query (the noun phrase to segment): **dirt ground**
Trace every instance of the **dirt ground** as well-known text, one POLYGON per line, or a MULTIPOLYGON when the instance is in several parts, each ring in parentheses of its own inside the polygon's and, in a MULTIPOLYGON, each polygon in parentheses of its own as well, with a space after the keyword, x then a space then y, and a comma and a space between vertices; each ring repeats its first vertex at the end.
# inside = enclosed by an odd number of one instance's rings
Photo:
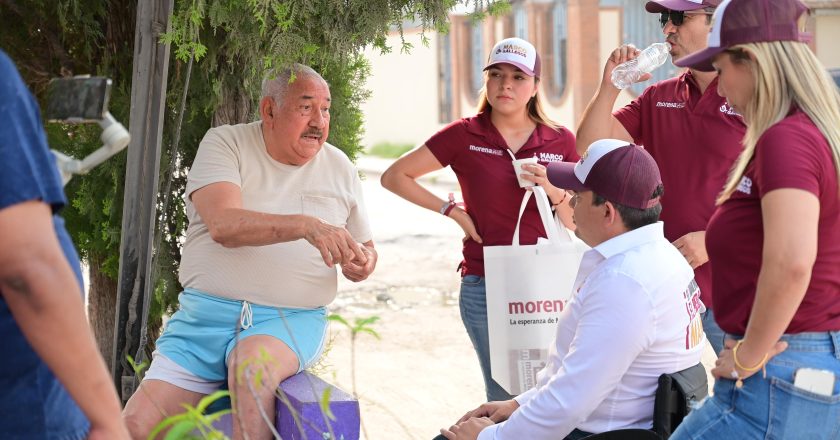
MULTIPOLYGON (((455 223, 437 214, 410 204, 381 188, 378 175, 369 173, 364 185, 366 201, 380 258, 376 271, 368 281, 356 284, 343 280, 339 285, 339 296, 330 309, 348 319, 379 316, 380 320, 372 326, 382 339, 363 333, 358 335, 356 343, 356 386, 360 399, 362 417, 369 440, 402 439, 429 439, 437 435, 439 428, 447 426, 484 400, 483 384, 478 363, 460 319, 457 303, 458 277, 455 268, 460 258, 460 240, 462 233, 455 223)), ((349 331, 334 324, 331 331, 333 340, 319 367, 320 376, 352 393, 351 340, 349 331)), ((443 178, 435 184, 427 183, 433 192, 443 197, 457 186, 443 178)), ((714 355, 709 348, 703 358, 708 370, 714 363, 714 355)))
MULTIPOLYGON (((454 223, 432 212, 410 204, 381 188, 376 174, 369 174, 364 183, 365 197, 379 255, 378 268, 368 281, 356 284, 343 280, 339 285, 339 296, 330 309, 348 319, 379 316, 380 320, 371 326, 382 339, 363 333, 358 335, 356 345, 356 387, 359 395, 363 422, 370 439, 425 439, 435 437, 440 427, 448 426, 465 412, 483 401, 483 384, 477 360, 461 323, 457 303, 459 277, 455 270, 460 258, 460 230, 454 223)), ((350 331, 333 324, 330 348, 323 361, 322 377, 352 393, 350 331)), ((451 182, 430 185, 441 196, 457 188, 451 182)))

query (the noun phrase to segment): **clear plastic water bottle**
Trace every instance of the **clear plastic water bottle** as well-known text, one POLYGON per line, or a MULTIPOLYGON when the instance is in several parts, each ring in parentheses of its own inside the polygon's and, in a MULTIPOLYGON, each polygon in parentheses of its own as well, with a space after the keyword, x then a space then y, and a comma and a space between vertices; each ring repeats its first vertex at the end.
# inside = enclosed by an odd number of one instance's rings
POLYGON ((624 89, 638 81, 643 74, 651 72, 661 65, 667 60, 671 48, 670 44, 666 42, 654 43, 644 50, 635 58, 619 65, 615 67, 611 74, 611 81, 616 88, 620 89, 624 89))

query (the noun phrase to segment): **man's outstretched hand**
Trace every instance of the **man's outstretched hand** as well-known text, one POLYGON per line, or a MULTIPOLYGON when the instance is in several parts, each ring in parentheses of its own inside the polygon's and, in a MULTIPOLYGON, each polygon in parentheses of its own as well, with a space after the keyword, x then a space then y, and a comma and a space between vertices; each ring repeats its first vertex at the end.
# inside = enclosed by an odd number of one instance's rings
POLYGON ((367 256, 358 244, 347 230, 341 227, 334 226, 318 218, 312 217, 306 223, 306 227, 304 238, 320 252, 323 260, 328 267, 332 267, 337 264, 342 265, 353 262, 357 265, 362 266, 367 262, 367 256))
POLYGON ((342 264, 342 274, 348 279, 354 282, 364 281, 374 270, 378 259, 378 255, 371 242, 358 245, 366 257, 364 261, 358 260, 354 260, 346 264, 342 264))

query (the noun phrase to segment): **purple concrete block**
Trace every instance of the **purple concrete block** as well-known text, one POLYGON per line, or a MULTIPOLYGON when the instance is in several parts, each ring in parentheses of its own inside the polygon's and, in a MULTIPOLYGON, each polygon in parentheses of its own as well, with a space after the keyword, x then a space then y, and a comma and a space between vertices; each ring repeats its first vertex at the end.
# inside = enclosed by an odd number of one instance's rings
MULTIPOLYGON (((288 405, 278 398, 276 402, 276 428, 282 439, 287 440, 358 440, 360 429, 360 412, 358 403, 353 396, 309 373, 301 372, 280 383, 280 394, 286 397, 288 405), (321 396, 328 387, 332 388, 329 406, 336 420, 328 420, 335 437, 330 437, 326 417, 322 414, 320 404, 321 396), (300 427, 295 422, 295 414, 300 422, 300 427)), ((215 427, 230 437, 232 433, 232 414, 227 414, 214 423, 215 427)))
MULTIPOLYGON (((223 432, 228 438, 232 438, 233 434, 232 425, 232 414, 226 414, 213 423, 213 427, 217 430, 223 432)), ((198 435, 200 434, 197 429, 193 434, 198 435)))
POLYGON ((277 421, 278 431, 282 438, 288 440, 323 440, 330 439, 326 416, 321 412, 320 401, 326 389, 331 388, 329 406, 336 420, 328 421, 336 440, 358 440, 360 427, 360 412, 358 402, 351 395, 311 374, 304 372, 293 376, 281 383, 280 388, 289 400, 289 405, 285 405, 278 398, 277 405, 277 421), (297 411, 297 416, 303 426, 303 435, 295 423, 293 413, 297 411))

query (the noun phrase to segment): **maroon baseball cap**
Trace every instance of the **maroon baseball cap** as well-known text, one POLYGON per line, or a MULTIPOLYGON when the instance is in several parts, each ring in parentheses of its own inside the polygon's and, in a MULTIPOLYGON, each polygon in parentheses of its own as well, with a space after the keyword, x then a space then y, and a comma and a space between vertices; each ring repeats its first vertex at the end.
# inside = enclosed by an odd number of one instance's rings
POLYGON ((636 145, 624 141, 612 139, 604 139, 592 143, 577 163, 555 162, 548 165, 547 176, 551 184, 559 188, 576 191, 590 190, 612 202, 638 209, 648 209, 659 204, 659 197, 651 199, 652 194, 662 182, 657 164, 647 151, 636 145))
POLYGON ((680 67, 688 67, 701 71, 714 71, 712 60, 714 56, 735 45, 748 43, 782 41, 795 41, 806 42, 810 40, 810 35, 799 30, 798 20, 808 8, 800 0, 724 0, 716 10, 712 20, 713 24, 709 35, 707 48, 676 60, 674 64, 680 67))
POLYGON ((646 3, 645 8, 647 12, 654 13, 661 13, 669 10, 674 11, 689 11, 707 8, 710 7, 717 7, 721 2, 721 0, 651 0, 646 3))

